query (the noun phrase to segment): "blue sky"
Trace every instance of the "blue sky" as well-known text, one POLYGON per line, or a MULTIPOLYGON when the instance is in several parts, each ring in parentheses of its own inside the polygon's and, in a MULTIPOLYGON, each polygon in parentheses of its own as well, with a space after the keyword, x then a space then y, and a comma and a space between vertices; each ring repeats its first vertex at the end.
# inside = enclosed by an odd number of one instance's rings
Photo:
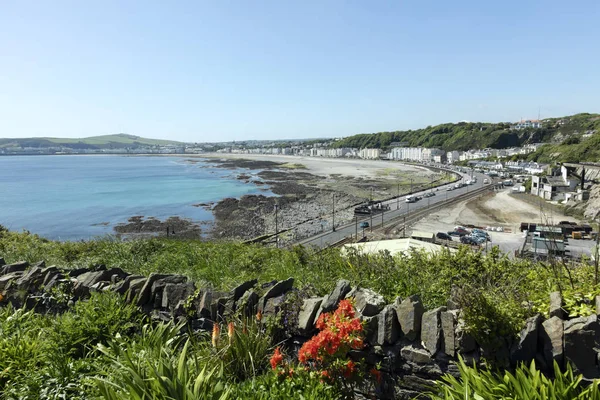
POLYGON ((455 121, 507 121, 537 117, 539 106, 542 117, 600 111, 600 0, 584 0, 573 2, 548 0, 514 1, 277 1, 126 1, 0 0, 0 137, 58 136, 79 137, 123 132, 148 137, 200 142, 233 140, 347 136, 356 133, 415 128, 455 121))

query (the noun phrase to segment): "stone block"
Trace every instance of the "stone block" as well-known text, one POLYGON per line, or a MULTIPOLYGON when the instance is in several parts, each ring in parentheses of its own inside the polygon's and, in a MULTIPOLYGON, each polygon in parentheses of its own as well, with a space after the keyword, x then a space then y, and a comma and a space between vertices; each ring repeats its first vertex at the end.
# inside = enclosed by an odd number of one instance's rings
POLYGON ((136 305, 141 307, 154 300, 152 288, 154 283, 159 280, 170 276, 166 274, 156 274, 152 273, 146 280, 137 297, 136 305))
POLYGON ((423 315, 425 310, 419 296, 416 294, 405 299, 399 304, 395 305, 396 312, 402 333, 407 340, 414 341, 418 339, 421 328, 423 315))
POLYGON ((564 356, 565 362, 570 362, 574 367, 575 371, 581 373, 586 379, 595 379, 600 377, 600 371, 596 363, 596 355, 593 347, 598 347, 598 343, 600 334, 600 327, 598 323, 596 314, 588 317, 582 317, 564 322, 564 356))
POLYGON ((253 279, 245 282, 239 285, 231 291, 231 296, 234 302, 237 302, 245 293, 256 285, 258 281, 257 279, 253 279))
POLYGON ((551 293, 550 296, 549 314, 550 318, 555 316, 561 319, 567 319, 567 314, 562 307, 563 303, 562 302, 562 297, 560 292, 556 291, 551 293))
POLYGON ((7 264, 2 267, 0 271, 0 275, 2 275, 14 272, 24 272, 30 265, 28 262, 24 261, 20 261, 20 262, 9 264, 7 264))
POLYGON ((445 311, 440 314, 441 319, 442 335, 442 342, 441 351, 450 357, 454 357, 457 351, 456 338, 455 334, 458 314, 457 309, 452 311, 445 311))
POLYGON ((267 300, 263 309, 262 312, 264 316, 275 316, 279 312, 282 305, 285 301, 286 294, 282 294, 276 297, 272 297, 267 300))
POLYGON ((367 317, 374 316, 378 314, 382 311, 386 304, 384 298, 379 294, 372 290, 365 288, 358 288, 351 292, 355 300, 355 307, 358 312, 362 315, 367 317))
POLYGON ((167 284, 182 284, 187 282, 187 278, 182 275, 169 275, 165 277, 155 280, 152 284, 149 304, 153 304, 155 308, 161 308, 162 302, 163 293, 164 289, 167 284))
POLYGON ((42 285, 44 279, 44 275, 42 273, 43 268, 37 265, 31 267, 26 271, 23 274, 16 282, 18 289, 22 290, 26 290, 32 293, 40 286, 42 285))
POLYGON ((339 303, 348 293, 351 289, 350 282, 342 279, 338 281, 335 287, 332 291, 324 300, 321 306, 321 309, 319 313, 325 313, 330 312, 336 309, 339 303))
POLYGON ((398 339, 400 331, 400 327, 397 318, 395 310, 392 306, 386 306, 378 316, 378 317, 377 345, 390 345, 395 343, 398 339))
POLYGON ((8 288, 10 283, 19 279, 23 274, 23 272, 19 271, 14 271, 0 276, 0 291, 8 288))
POLYGON ((428 364, 432 362, 431 354, 426 350, 421 348, 418 348, 412 345, 409 345, 402 348, 400 352, 401 357, 405 359, 414 363, 421 364, 428 364))
POLYGON ((441 307, 425 312, 422 317, 421 330, 421 339, 425 348, 434 356, 440 348, 441 344, 441 312, 446 311, 446 307, 441 307))
POLYGON ((259 301, 259 296, 252 288, 244 293, 236 303, 236 309, 240 311, 245 317, 249 318, 253 318, 257 312, 257 305, 259 301))
POLYGON ((196 290, 195 285, 191 282, 178 283, 180 284, 172 283, 167 283, 164 287, 162 295, 161 307, 170 310, 174 310, 178 303, 184 301, 194 294, 195 290, 196 290))
POLYGON ((280 281, 275 284, 268 289, 260 300, 259 303, 259 310, 263 310, 265 307, 267 302, 270 298, 277 297, 283 294, 292 289, 294 281, 294 278, 289 278, 286 280, 280 281))
POLYGON ((515 365, 520 362, 524 362, 528 363, 535 358, 537 351, 538 345, 539 329, 543 319, 543 317, 539 314, 527 319, 524 327, 521 331, 518 339, 511 350, 510 359, 512 364, 515 365))
POLYGON ((564 330, 563 321, 555 316, 541 323, 539 340, 541 344, 544 359, 547 366, 551 369, 555 360, 562 369, 564 366, 564 352, 563 348, 564 330))
POLYGON ((126 301, 130 303, 137 301, 142 290, 147 282, 147 277, 141 277, 139 278, 132 278, 129 282, 129 286, 126 292, 127 294, 126 301))
POLYGON ((307 298, 309 299, 304 299, 303 304, 298 316, 298 325, 297 329, 299 334, 302 335, 309 336, 314 330, 314 324, 316 315, 323 300, 323 298, 307 298))

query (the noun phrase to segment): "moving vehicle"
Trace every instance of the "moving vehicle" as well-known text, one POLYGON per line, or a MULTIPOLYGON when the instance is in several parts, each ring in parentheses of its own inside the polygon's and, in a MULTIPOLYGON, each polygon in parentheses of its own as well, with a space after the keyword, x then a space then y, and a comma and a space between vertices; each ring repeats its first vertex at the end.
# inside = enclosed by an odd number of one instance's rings
POLYGON ((360 223, 359 226, 359 227, 364 229, 369 227, 369 222, 364 221, 360 223))
POLYGON ((416 200, 414 196, 410 196, 410 195, 406 197, 405 202, 408 203, 414 203, 416 200))
POLYGON ((445 190, 449 191, 453 191, 454 189, 454 187, 452 186, 450 186, 445 190))
POLYGON ((485 184, 489 184, 489 179, 485 178, 483 182, 485 184))

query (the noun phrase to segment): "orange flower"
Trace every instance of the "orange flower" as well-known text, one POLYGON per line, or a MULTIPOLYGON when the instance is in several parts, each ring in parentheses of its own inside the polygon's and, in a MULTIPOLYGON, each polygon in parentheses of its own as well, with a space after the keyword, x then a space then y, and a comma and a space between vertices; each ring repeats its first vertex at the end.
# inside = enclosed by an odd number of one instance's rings
POLYGON ((218 323, 215 323, 213 326, 212 337, 212 343, 213 347, 217 347, 219 341, 220 331, 220 327, 218 323))
POLYGON ((276 347, 275 351, 270 360, 270 363, 273 370, 275 370, 281 362, 283 360, 283 356, 280 351, 279 347, 276 347))
POLYGON ((228 331, 229 343, 230 345, 233 339, 235 330, 235 326, 233 322, 230 322, 228 325, 228 331))

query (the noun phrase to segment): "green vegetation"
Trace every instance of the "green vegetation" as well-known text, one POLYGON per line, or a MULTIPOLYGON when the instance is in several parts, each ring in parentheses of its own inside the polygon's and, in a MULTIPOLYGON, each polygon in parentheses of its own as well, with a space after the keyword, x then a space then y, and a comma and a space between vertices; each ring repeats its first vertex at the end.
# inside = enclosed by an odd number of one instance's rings
POLYGON ((584 113, 561 118, 550 118, 543 121, 543 127, 539 129, 526 129, 518 130, 510 129, 511 123, 488 123, 470 122, 448 123, 415 130, 382 132, 370 134, 360 134, 348 137, 334 143, 335 147, 377 148, 388 149, 393 142, 404 143, 408 146, 439 147, 447 151, 454 150, 466 150, 476 148, 504 148, 520 146, 531 143, 563 143, 550 145, 537 153, 530 159, 542 161, 597 161, 600 155, 600 114, 591 114, 584 113), (588 137, 583 137, 587 132, 595 132, 588 137), (594 151, 590 154, 586 153, 585 149, 594 151))
POLYGON ((46 138, 0 139, 0 148, 13 147, 38 147, 43 148, 47 147, 60 146, 68 147, 76 149, 84 149, 88 148, 95 149, 102 149, 121 148, 141 146, 176 145, 183 143, 174 141, 144 138, 137 136, 125 134, 116 134, 112 135, 105 135, 79 139, 61 138, 46 138))
POLYGON ((84 242, 53 242, 28 233, 0 232, 0 254, 9 262, 23 260, 34 262, 41 260, 66 268, 89 267, 100 264, 121 268, 128 272, 148 275, 152 273, 177 273, 186 275, 200 286, 228 290, 245 281, 256 278, 261 282, 294 278, 296 288, 308 288, 316 295, 324 295, 331 290, 339 279, 348 279, 352 284, 370 288, 382 294, 389 303, 399 296, 420 295, 426 308, 430 309, 445 304, 452 293, 463 304, 468 327, 481 343, 486 343, 487 332, 514 334, 520 329, 524 320, 538 310, 543 311, 551 291, 560 290, 565 293, 595 293, 594 272, 592 265, 569 265, 557 263, 536 263, 526 260, 510 260, 495 249, 487 255, 464 247, 454 254, 443 252, 432 255, 416 251, 409 255, 391 255, 384 253, 369 256, 353 252, 343 254, 338 248, 317 252, 299 246, 289 250, 236 243, 214 243, 189 240, 147 239, 123 242, 107 239, 84 242), (461 289, 458 294, 451 291, 453 286, 461 289))
MULTIPOLYGON (((549 293, 561 289, 571 315, 587 315, 594 311, 590 301, 597 292, 592 265, 583 264, 536 263, 502 257, 496 249, 488 255, 462 248, 455 254, 443 253, 432 255, 414 251, 410 256, 344 254, 336 249, 318 252, 298 247, 291 250, 275 249, 236 243, 206 243, 189 240, 148 239, 120 242, 107 239, 85 242, 52 242, 27 233, 8 232, 0 229, 0 254, 7 262, 44 260, 48 263, 67 268, 84 267, 101 264, 143 274, 154 272, 185 274, 197 282, 198 286, 228 289, 252 277, 264 282, 295 277, 295 287, 306 293, 323 295, 330 291, 338 279, 345 278, 355 285, 371 288, 380 293, 390 302, 398 296, 420 295, 427 310, 442 305, 451 297, 462 307, 467 331, 493 356, 495 347, 504 345, 496 338, 517 334, 527 317, 547 310, 549 293)), ((41 315, 8 307, 0 310, 0 398, 58 398, 81 399, 170 398, 317 399, 340 398, 340 391, 312 371, 294 367, 293 379, 283 379, 270 369, 269 363, 280 329, 288 328, 282 320, 258 322, 236 319, 231 336, 224 329, 211 339, 207 334, 189 334, 183 325, 164 324, 152 325, 132 306, 127 304, 116 294, 102 292, 58 315, 41 315)), ((548 380, 531 368, 511 375, 490 373, 461 366, 461 381, 444 380, 439 386, 441 398, 453 399, 471 393, 466 398, 509 398, 517 398, 513 391, 529 382, 542 393, 585 393, 570 371, 554 380, 548 380), (489 393, 498 393, 498 397, 487 397, 489 393)))
POLYGON ((524 364, 520 365, 514 373, 507 371, 503 373, 477 369, 475 366, 469 367, 461 360, 459 364, 460 380, 446 374, 437 384, 437 390, 430 395, 433 400, 484 399, 552 400, 568 400, 577 399, 600 400, 600 381, 596 381, 590 385, 582 384, 582 377, 573 374, 572 368, 568 364, 566 372, 561 372, 557 364, 554 364, 554 379, 549 379, 537 370, 534 361, 528 367, 524 364))
POLYGON ((57 316, 35 314, 34 311, 14 310, 9 306, 0 309, 0 389, 0 398, 11 399, 67 398, 72 399, 84 399, 96 392, 92 377, 97 374, 101 365, 98 358, 100 354, 96 347, 97 343, 107 343, 109 339, 119 335, 130 335, 143 318, 133 306, 126 304, 118 295, 107 293, 102 295, 94 294, 87 302, 79 302, 69 311, 57 316))

